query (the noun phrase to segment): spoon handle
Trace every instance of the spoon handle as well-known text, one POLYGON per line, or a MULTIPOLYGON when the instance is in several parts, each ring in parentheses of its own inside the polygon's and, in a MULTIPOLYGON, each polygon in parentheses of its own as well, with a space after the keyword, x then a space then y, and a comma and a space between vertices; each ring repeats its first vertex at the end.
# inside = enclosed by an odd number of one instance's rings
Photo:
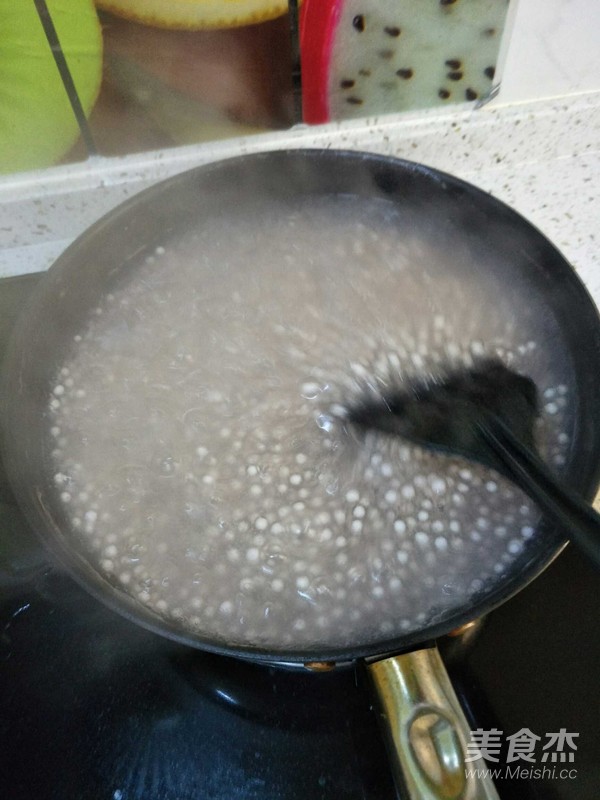
POLYGON ((568 535, 595 564, 600 567, 600 515, 587 503, 560 482, 538 456, 520 442, 500 420, 494 417, 478 424, 479 433, 501 464, 503 473, 528 495, 533 500, 548 519, 554 521, 564 528, 568 535))

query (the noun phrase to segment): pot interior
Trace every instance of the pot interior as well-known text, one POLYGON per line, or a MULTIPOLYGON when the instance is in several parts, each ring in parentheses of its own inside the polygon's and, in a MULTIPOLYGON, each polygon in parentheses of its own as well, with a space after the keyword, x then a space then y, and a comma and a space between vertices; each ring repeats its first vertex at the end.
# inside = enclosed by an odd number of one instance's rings
POLYGON ((216 651, 289 661, 321 661, 391 651, 432 637, 496 606, 544 567, 561 546, 562 534, 545 525, 530 502, 494 471, 375 434, 359 438, 344 421, 347 404, 426 377, 434 380, 447 368, 494 356, 535 380, 542 401, 536 440, 546 460, 584 495, 596 489, 599 415, 590 400, 600 352, 596 309, 566 261, 540 233, 503 204, 454 178, 405 162, 357 153, 296 151, 247 157, 193 170, 143 193, 95 225, 54 265, 17 330, 4 374, 9 410, 6 434, 7 463, 20 499, 36 527, 86 586, 123 613, 164 634, 216 651))

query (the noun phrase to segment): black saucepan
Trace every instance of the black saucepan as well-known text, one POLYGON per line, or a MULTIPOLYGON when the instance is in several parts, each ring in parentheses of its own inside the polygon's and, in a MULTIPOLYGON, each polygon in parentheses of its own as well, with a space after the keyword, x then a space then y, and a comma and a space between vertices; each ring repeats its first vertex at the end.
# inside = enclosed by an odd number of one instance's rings
POLYGON ((465 605, 406 635, 355 646, 314 648, 234 646, 182 629, 176 620, 163 619, 141 605, 94 569, 77 546, 49 475, 46 407, 53 378, 66 348, 100 298, 126 273, 164 242, 190 231, 209 212, 226 218, 232 209, 254 208, 267 197, 274 209, 296 197, 321 199, 334 196, 382 197, 410 215, 427 236, 460 243, 484 264, 489 253, 509 288, 516 275, 547 317, 559 351, 566 353, 564 368, 569 376, 576 418, 562 477, 584 497, 592 499, 600 476, 600 405, 596 402, 595 388, 600 368, 600 326, 596 307, 569 264, 544 236, 510 208, 467 183, 424 166, 370 154, 339 151, 296 150, 246 156, 195 169, 161 183, 133 198, 96 223, 61 256, 39 285, 14 334, 3 370, 4 416, 3 457, 21 508, 49 548, 87 590, 119 613, 160 634, 201 649, 262 662, 307 665, 317 669, 364 658, 388 719, 389 735, 397 749, 394 758, 402 783, 411 796, 459 798, 495 797, 493 786, 464 777, 467 725, 432 642, 437 638, 492 610, 532 580, 564 547, 565 533, 543 525, 503 579, 482 590, 465 605))

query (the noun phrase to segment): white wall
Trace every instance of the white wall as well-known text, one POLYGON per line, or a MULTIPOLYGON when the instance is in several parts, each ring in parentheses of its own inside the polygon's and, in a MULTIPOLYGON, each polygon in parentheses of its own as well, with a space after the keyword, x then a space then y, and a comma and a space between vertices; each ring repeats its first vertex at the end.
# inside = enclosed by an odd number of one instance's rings
POLYGON ((600 0, 516 0, 516 11, 502 78, 501 92, 495 103, 497 105, 576 93, 600 90, 600 0))

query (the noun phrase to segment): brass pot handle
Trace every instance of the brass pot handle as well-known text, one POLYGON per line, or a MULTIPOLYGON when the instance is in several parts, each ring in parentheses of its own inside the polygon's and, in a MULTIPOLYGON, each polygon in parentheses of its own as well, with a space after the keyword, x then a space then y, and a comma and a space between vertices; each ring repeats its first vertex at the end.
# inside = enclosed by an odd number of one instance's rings
MULTIPOLYGON (((410 800, 500 800, 492 781, 485 773, 479 778, 468 770, 466 759, 470 730, 437 648, 431 647, 367 664, 367 670, 374 688, 381 715, 395 779, 402 796, 410 800)), ((485 762, 474 762, 473 769, 485 770, 485 762)))

